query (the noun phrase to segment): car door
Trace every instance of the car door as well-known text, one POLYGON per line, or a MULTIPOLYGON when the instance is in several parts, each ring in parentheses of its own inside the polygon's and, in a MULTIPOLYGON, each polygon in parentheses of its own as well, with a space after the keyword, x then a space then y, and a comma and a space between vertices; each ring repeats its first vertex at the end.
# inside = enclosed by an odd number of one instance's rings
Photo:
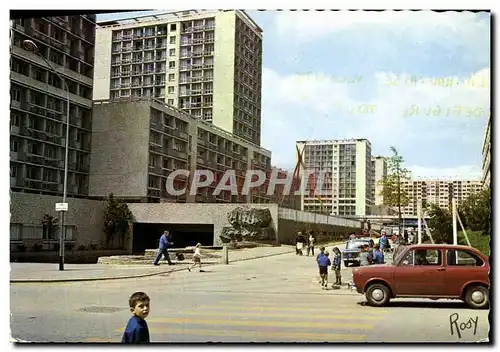
POLYGON ((446 252, 446 260, 447 264, 446 275, 446 295, 459 297, 462 293, 462 289, 466 283, 473 281, 488 281, 488 270, 485 268, 483 260, 473 253, 469 251, 460 249, 448 249, 446 252))
POLYGON ((441 249, 426 249, 416 248, 408 251, 395 268, 394 273, 394 285, 396 295, 426 296, 443 295, 445 283, 445 267, 442 259, 443 255, 441 249))

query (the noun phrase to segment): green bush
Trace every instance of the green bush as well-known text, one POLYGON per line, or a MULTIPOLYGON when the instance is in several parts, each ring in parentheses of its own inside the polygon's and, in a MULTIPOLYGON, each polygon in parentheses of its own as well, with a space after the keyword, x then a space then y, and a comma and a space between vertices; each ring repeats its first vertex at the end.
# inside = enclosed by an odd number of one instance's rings
MULTIPOLYGON (((490 255, 490 235, 484 235, 482 231, 471 231, 467 230, 467 235, 471 244, 471 246, 477 249, 483 253, 488 256, 490 255)), ((458 231, 459 244, 467 245, 466 239, 462 231, 458 231)))

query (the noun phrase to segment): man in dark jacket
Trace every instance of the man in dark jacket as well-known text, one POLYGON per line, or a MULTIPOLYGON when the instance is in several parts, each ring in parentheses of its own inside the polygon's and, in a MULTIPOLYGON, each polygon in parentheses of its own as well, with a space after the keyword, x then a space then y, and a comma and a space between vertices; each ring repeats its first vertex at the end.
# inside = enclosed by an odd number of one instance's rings
POLYGON ((159 250, 157 255, 153 264, 155 265, 159 265, 159 259, 160 261, 162 255, 164 255, 169 265, 173 265, 172 261, 170 259, 168 251, 168 247, 173 244, 173 242, 169 242, 169 231, 164 231, 164 233, 161 237, 160 239, 159 250))

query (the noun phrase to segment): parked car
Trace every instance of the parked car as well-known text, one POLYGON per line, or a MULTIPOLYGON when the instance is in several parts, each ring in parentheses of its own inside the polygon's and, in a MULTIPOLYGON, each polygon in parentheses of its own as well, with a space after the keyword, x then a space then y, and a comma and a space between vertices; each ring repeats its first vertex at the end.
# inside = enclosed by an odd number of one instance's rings
POLYGON ((443 244, 439 245, 419 244, 405 247, 392 264, 373 265, 353 269, 353 283, 357 292, 365 295, 369 304, 373 306, 385 306, 391 298, 406 297, 416 297, 436 299, 456 299, 465 301, 472 308, 484 308, 488 306, 490 285, 489 274, 490 268, 488 257, 473 247, 443 244))
POLYGON ((346 242, 346 246, 344 250, 342 255, 345 267, 348 267, 352 263, 359 265, 360 263, 360 251, 359 247, 366 244, 370 245, 370 242, 373 246, 373 240, 370 238, 357 238, 355 239, 351 239, 346 242))

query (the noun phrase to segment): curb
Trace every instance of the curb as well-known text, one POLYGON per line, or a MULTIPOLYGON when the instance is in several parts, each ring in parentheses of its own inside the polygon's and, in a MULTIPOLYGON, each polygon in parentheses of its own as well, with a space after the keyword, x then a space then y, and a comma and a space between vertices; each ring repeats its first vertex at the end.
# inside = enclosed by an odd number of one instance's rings
MULTIPOLYGON (((183 270, 187 268, 177 268, 169 270, 158 272, 143 274, 109 277, 85 278, 61 279, 20 279, 22 280, 11 279, 9 283, 54 283, 71 282, 94 281, 116 280, 125 279, 139 278, 165 274, 166 274, 183 270)), ((289 251, 291 252, 276 253, 254 257, 233 260, 232 262, 230 259, 229 263, 239 262, 244 261, 269 257, 293 253, 293 251, 289 251)), ((208 266, 213 265, 224 265, 221 263, 211 263, 206 265, 208 266)), ((339 243, 335 243, 333 244, 327 244, 330 245, 340 244, 339 243)))

